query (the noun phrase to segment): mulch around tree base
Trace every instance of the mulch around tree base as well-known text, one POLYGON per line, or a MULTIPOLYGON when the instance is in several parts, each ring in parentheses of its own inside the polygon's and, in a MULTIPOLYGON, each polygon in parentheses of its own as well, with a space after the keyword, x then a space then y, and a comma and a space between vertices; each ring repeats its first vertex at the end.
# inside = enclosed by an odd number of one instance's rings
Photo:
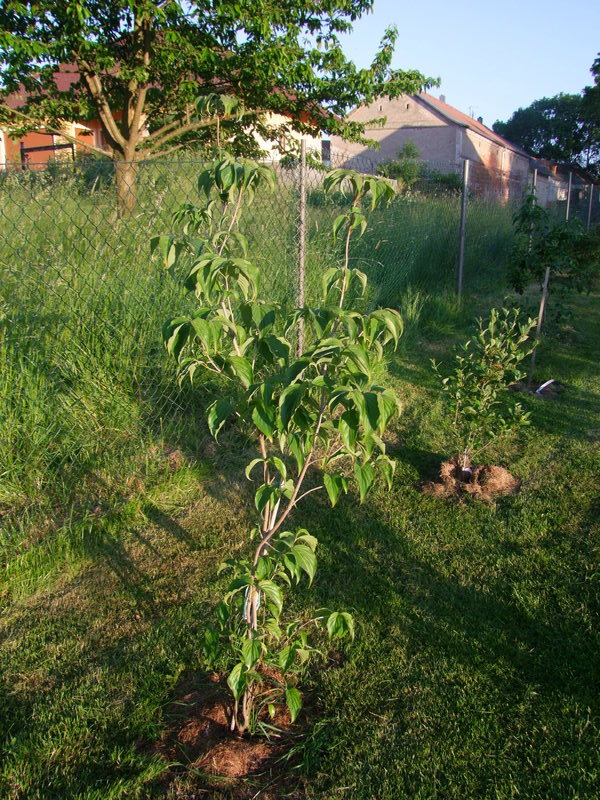
POLYGON ((271 727, 269 737, 233 734, 230 730, 231 708, 231 696, 224 679, 216 674, 199 681, 193 673, 185 678, 176 689, 175 698, 166 709, 169 723, 156 742, 139 742, 145 751, 161 756, 165 763, 165 772, 156 779, 154 789, 167 795, 170 786, 183 778, 192 783, 196 792, 203 796, 208 792, 216 796, 246 800, 260 791, 261 800, 277 800, 280 790, 291 798, 295 798, 299 777, 288 775, 289 766, 283 762, 289 758, 289 750, 305 735, 306 721, 292 724, 288 708, 283 705, 276 705, 273 719, 265 711, 260 718, 271 727))
POLYGON ((463 470, 458 464, 458 456, 442 463, 438 481, 424 483, 422 487, 423 492, 440 498, 459 499, 470 496, 491 504, 497 497, 517 494, 522 483, 503 467, 495 465, 474 466, 468 463, 468 470, 463 470))

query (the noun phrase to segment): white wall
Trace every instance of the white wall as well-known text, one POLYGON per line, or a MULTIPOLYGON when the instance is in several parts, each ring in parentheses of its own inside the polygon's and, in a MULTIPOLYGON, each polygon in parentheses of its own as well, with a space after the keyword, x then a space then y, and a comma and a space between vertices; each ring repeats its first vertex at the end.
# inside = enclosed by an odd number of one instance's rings
MULTIPOLYGON (((293 147, 299 149, 301 138, 306 138, 308 152, 316 152, 320 158, 321 152, 321 138, 304 135, 295 131, 290 131, 284 135, 288 143, 292 140, 293 147)), ((275 161, 279 161, 283 155, 279 150, 279 142, 274 140, 265 140, 259 133, 255 131, 254 136, 262 150, 266 153, 265 158, 275 161)), ((266 116, 265 121, 268 126, 277 127, 284 125, 289 126, 290 122, 289 118, 278 114, 270 114, 266 116)))

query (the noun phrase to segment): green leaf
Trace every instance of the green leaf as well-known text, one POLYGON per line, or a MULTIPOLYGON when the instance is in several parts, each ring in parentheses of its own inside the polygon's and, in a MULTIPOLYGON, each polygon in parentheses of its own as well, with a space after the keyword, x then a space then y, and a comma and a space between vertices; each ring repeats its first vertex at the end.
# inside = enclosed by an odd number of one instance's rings
POLYGON ((371 377, 371 368, 369 356, 366 347, 362 344, 357 343, 351 345, 346 348, 346 351, 352 361, 363 374, 367 377, 371 377))
POLYGON ((260 432, 264 434, 271 441, 275 433, 275 409, 265 404, 262 400, 258 400, 252 411, 252 420, 260 432))
POLYGON ((304 529, 300 529, 300 530, 297 536, 297 541, 303 541, 307 543, 310 548, 313 552, 317 549, 318 541, 316 537, 310 534, 304 529))
POLYGON ((357 412, 353 410, 348 410, 342 414, 338 421, 338 428, 342 442, 347 449, 351 452, 353 452, 358 433, 359 423, 359 417, 357 412))
POLYGON ((396 466, 396 462, 388 457, 381 454, 377 459, 376 463, 383 475, 387 483, 389 489, 391 490, 393 478, 396 466))
POLYGON ((228 586, 228 592, 235 592, 242 588, 253 584, 253 579, 250 574, 246 574, 235 578, 228 586))
POLYGON ((268 618, 264 624, 265 630, 274 638, 278 641, 281 637, 282 633, 280 626, 274 618, 268 618))
POLYGON ((272 484, 262 484, 257 490, 255 494, 255 505, 260 514, 261 514, 267 505, 267 504, 272 503, 281 496, 280 488, 272 484))
POLYGON ((348 634, 350 635, 351 639, 354 639, 354 622, 352 616, 347 612, 332 612, 327 619, 326 626, 330 639, 337 638, 341 638, 348 634))
POLYGON ((252 639, 246 638, 242 645, 242 655, 243 661, 247 668, 251 669, 260 657, 261 651, 261 647, 260 642, 256 639, 252 639))
POLYGON ((332 507, 335 506, 342 492, 347 490, 344 484, 344 477, 338 473, 324 473, 324 484, 328 494, 332 507))
POLYGON ((269 460, 273 465, 280 475, 283 481, 285 481, 287 477, 287 469, 285 464, 280 458, 276 456, 272 456, 269 460))
POLYGON ((256 576, 259 580, 267 577, 271 572, 273 568, 273 560, 266 556, 260 556, 257 563, 255 572, 256 576))
POLYGON ((253 379, 253 371, 251 363, 247 359, 242 356, 232 355, 228 359, 236 375, 240 380, 244 388, 248 389, 252 383, 253 379))
POLYGON ((283 605, 283 596, 280 587, 272 581, 268 580, 263 580, 258 583, 259 588, 272 602, 280 613, 283 605))
POLYGON ((167 270, 171 268, 176 262, 183 249, 183 244, 175 241, 171 235, 160 235, 162 236, 153 237, 150 241, 151 253, 158 249, 163 261, 163 267, 167 270))
POLYGON ((383 434, 392 418, 400 411, 399 402, 394 392, 390 390, 387 390, 378 394, 377 399, 379 410, 379 422, 378 429, 381 434, 383 434))
POLYGON ((244 672, 244 663, 240 662, 235 665, 231 671, 227 679, 228 686, 231 690, 235 700, 239 700, 244 691, 246 683, 246 676, 244 672))
POLYGON ((221 601, 215 606, 215 613, 218 621, 222 628, 227 624, 230 617, 231 612, 227 604, 221 601))
POLYGON ((278 659, 279 664, 280 668, 283 673, 287 672, 292 666, 295 659, 296 647, 291 645, 285 647, 280 651, 278 659))
POLYGON ((302 697, 298 689, 294 687, 287 687, 285 691, 286 704, 290 712, 291 720, 293 722, 295 721, 302 707, 302 697))
POLYGON ((350 219, 349 214, 344 214, 339 215, 335 220, 332 227, 333 236, 333 240, 336 241, 340 231, 345 223, 346 227, 350 224, 350 219))
POLYGON ((364 295, 366 291, 368 282, 367 275, 363 272, 356 268, 352 268, 351 271, 352 276, 357 279, 361 286, 361 295, 364 295))
POLYGON ((298 566, 306 573, 309 579, 309 585, 313 581, 317 566, 317 559, 312 549, 306 544, 299 543, 292 548, 292 553, 298 566))
POLYGON ((264 458, 255 458, 249 463, 245 469, 245 475, 248 480, 250 480, 250 475, 253 469, 257 464, 266 462, 264 458))
POLYGON ((189 318, 182 317, 178 317, 167 322, 163 327, 163 340, 168 353, 177 360, 182 350, 188 339, 191 329, 189 318))
POLYGON ((304 384, 295 383, 286 387, 280 395, 279 405, 281 421, 284 431, 288 428, 290 422, 293 414, 304 394, 305 388, 304 384))
POLYGON ((287 340, 282 337, 273 335, 268 335, 263 337, 262 341, 266 344, 270 351, 275 357, 284 361, 287 361, 291 350, 291 345, 287 340))
POLYGON ((304 465, 306 457, 303 444, 301 438, 295 434, 291 434, 289 438, 288 445, 289 449, 296 461, 298 471, 301 471, 304 465))
POLYGON ((392 309, 379 309, 371 313, 371 318, 375 319, 382 324, 383 324, 387 331, 389 339, 393 340, 396 347, 402 334, 404 329, 404 323, 400 314, 396 311, 392 309))
POLYGON ((360 496, 360 502, 363 503, 375 479, 375 472, 373 466, 369 463, 361 465, 357 463, 354 468, 355 474, 359 488, 360 496))
POLYGON ((360 423, 364 427, 365 432, 369 432, 377 427, 379 420, 379 409, 377 401, 377 395, 373 392, 364 392, 356 389, 348 393, 348 399, 351 400, 357 411, 360 423))
POLYGON ((224 424, 233 411, 233 407, 229 400, 223 398, 219 398, 209 406, 207 417, 208 425, 211 435, 216 439, 224 424))

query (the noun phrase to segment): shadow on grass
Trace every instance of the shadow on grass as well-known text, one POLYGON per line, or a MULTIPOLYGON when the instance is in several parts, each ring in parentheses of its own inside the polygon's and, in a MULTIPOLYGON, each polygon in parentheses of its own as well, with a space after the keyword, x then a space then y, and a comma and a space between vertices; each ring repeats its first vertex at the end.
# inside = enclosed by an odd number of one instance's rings
MULTIPOLYGON (((598 689, 597 641, 592 632, 581 625, 580 619, 554 609, 527 607, 519 601, 513 581, 519 577, 508 572, 497 577, 491 573, 479 580, 482 588, 475 588, 467 569, 463 576, 448 573, 433 562, 415 557, 415 549, 398 529, 377 521, 377 508, 367 506, 349 511, 340 507, 333 519, 324 507, 307 523, 309 528, 335 556, 335 561, 322 558, 314 590, 319 604, 355 610, 368 626, 374 625, 380 640, 399 628, 406 638, 408 653, 417 653, 424 648, 441 653, 465 665, 479 664, 482 672, 493 673, 500 664, 505 677, 516 684, 535 683, 550 692, 570 695, 583 705, 600 711, 598 689)), ((578 596, 584 606, 591 602, 583 574, 565 577, 573 607, 578 596)), ((581 522, 580 533, 584 533, 595 520, 598 501, 581 522)), ((515 544, 499 542, 492 546, 500 557, 509 555, 515 544)), ((593 563, 592 542, 587 545, 589 563, 593 563)), ((533 577, 530 590, 534 590, 539 578, 533 577)))

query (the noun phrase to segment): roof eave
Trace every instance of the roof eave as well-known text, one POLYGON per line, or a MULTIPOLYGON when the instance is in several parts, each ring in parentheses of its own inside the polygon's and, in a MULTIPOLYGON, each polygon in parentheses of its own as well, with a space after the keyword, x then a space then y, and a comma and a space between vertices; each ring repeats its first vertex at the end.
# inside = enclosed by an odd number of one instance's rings
MULTIPOLYGON (((487 136, 476 128, 456 118, 452 115, 438 106, 427 97, 420 95, 415 95, 416 99, 422 102, 437 113, 460 127, 471 130, 479 135, 483 136, 495 144, 499 144, 498 140, 491 136, 487 136)), ((532 158, 529 154, 507 140, 502 139, 501 142, 505 148, 523 157, 532 158)))

